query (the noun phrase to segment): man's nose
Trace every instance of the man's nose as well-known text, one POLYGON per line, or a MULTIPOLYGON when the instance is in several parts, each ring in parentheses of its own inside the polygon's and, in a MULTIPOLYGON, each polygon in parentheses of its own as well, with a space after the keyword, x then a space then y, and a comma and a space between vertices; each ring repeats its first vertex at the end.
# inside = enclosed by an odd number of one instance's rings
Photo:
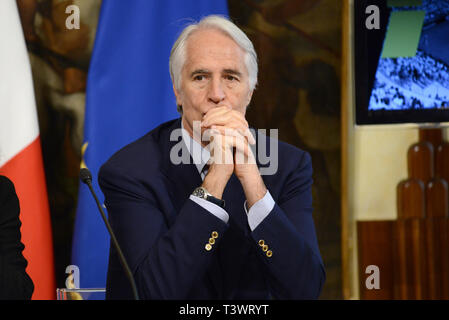
POLYGON ((226 96, 221 83, 220 79, 213 79, 210 84, 209 91, 209 101, 213 102, 214 104, 218 104, 224 100, 226 96))

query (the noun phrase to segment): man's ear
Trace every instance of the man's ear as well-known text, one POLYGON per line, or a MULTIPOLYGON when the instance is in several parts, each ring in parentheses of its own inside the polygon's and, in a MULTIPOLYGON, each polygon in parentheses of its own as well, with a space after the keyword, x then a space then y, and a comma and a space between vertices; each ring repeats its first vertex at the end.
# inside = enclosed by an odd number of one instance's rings
POLYGON ((249 105, 252 98, 252 97, 254 90, 250 90, 247 97, 246 106, 247 106, 249 105))
POLYGON ((177 106, 181 106, 182 104, 182 100, 180 92, 175 88, 174 84, 171 86, 173 86, 173 90, 176 98, 176 102, 177 106))

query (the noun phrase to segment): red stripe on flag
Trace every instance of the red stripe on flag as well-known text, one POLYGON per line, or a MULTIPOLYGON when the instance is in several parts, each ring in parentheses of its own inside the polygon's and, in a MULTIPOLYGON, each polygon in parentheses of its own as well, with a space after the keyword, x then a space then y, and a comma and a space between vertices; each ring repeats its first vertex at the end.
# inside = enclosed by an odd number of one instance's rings
POLYGON ((33 281, 35 287, 32 300, 51 299, 55 299, 56 293, 56 289, 54 273, 54 263, 51 225, 47 193, 41 149, 41 145, 39 135, 34 141, 0 168, 0 174, 7 176, 14 183, 20 204, 20 217, 22 224, 21 231, 22 241, 25 246, 23 253, 28 262, 27 272, 33 281))

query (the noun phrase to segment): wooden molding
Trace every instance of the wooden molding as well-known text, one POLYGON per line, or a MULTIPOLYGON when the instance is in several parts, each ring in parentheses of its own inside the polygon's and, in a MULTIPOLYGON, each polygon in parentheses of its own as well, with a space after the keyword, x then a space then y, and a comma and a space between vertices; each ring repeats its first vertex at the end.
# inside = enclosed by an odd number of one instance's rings
POLYGON ((348 131, 350 125, 348 107, 350 99, 350 78, 349 74, 350 58, 350 0, 343 0, 342 9, 342 47, 341 92, 341 226, 342 278, 342 291, 344 299, 348 299, 352 296, 351 291, 350 265, 349 248, 349 233, 350 223, 349 219, 348 176, 348 131))

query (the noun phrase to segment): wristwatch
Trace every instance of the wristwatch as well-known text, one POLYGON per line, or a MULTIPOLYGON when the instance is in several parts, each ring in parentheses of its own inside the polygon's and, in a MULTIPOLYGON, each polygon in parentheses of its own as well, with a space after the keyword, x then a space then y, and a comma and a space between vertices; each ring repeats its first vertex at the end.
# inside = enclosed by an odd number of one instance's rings
POLYGON ((225 207, 225 201, 221 199, 219 199, 213 196, 203 187, 198 187, 193 191, 192 195, 206 200, 211 202, 223 208, 225 207))

